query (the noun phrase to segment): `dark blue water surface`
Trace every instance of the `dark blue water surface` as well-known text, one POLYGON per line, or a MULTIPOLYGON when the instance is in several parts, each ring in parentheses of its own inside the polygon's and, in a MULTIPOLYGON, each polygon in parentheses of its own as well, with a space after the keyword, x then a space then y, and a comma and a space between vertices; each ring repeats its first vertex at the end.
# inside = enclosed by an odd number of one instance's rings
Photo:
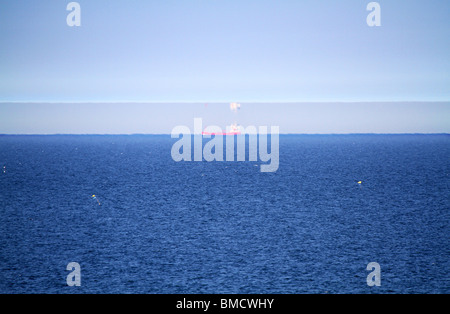
POLYGON ((0 293, 328 293, 450 293, 450 251, 450 135, 332 135, 326 136, 280 136, 280 167, 276 173, 260 173, 259 162, 173 162, 170 149, 175 141, 168 136, 0 136, 0 293), (81 265, 81 287, 68 287, 66 265, 75 261, 81 265), (369 262, 378 262, 381 268, 381 287, 369 287, 366 282, 369 262), (91 197, 96 194, 101 206, 91 197))

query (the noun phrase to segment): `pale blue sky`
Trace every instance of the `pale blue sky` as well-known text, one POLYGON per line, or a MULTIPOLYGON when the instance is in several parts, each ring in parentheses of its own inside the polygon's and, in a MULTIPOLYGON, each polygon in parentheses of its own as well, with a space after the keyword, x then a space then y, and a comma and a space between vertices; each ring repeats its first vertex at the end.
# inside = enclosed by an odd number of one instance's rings
POLYGON ((368 27, 366 23, 368 0, 156 0, 80 0, 82 26, 71 28, 66 25, 66 6, 70 1, 56 0, 26 1, 22 0, 2 1, 0 7, 0 101, 126 101, 175 102, 194 101, 206 102, 223 101, 390 101, 413 100, 450 101, 450 2, 439 0, 410 0, 380 1, 382 22, 382 27, 368 27))
MULTIPOLYGON (((450 101, 450 2, 441 0, 410 0, 380 1, 382 27, 369 27, 366 23, 368 0, 148 0, 80 0, 82 27, 69 27, 66 23, 68 1, 60 0, 25 1, 21 0, 8 1, 0 0, 0 102, 70 102, 184 102, 205 103, 238 101, 243 103, 274 102, 331 102, 450 101)), ((23 126, 27 130, 40 123, 50 126, 56 122, 50 106, 36 105, 35 124, 23 126)), ((2 106, 0 122, 24 113, 23 106, 2 106)), ((338 126, 323 124, 320 116, 315 116, 314 125, 323 125, 318 131, 331 132, 338 126)), ((168 109, 153 105, 153 115, 164 117, 168 109)), ((96 125, 80 124, 73 132, 84 133, 96 125)), ((430 117, 437 107, 442 108, 440 116, 448 114, 448 109, 438 104, 430 110, 430 117)), ((17 125, 8 128, 0 127, 1 132, 21 131, 17 125)), ((347 107, 335 103, 335 112, 345 112, 347 107)), ((125 115, 127 106, 117 112, 116 120, 125 115)), ((414 127, 413 122, 403 121, 406 130, 414 127)), ((384 120, 374 121, 381 132, 384 120)), ((131 122, 124 131, 136 128, 131 122)), ((119 128, 105 127, 118 134, 119 128)), ((84 109, 72 105, 70 110, 84 109)), ((387 110, 380 118, 392 114, 387 110)), ((162 129, 172 128, 168 122, 162 129)), ((61 129, 55 126, 50 132, 61 129)))

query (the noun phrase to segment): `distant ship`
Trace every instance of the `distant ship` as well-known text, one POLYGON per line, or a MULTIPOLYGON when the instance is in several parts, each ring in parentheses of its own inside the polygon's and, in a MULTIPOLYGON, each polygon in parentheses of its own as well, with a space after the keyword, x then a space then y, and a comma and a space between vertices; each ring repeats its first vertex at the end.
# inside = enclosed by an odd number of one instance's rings
POLYGON ((241 133, 240 127, 236 124, 238 123, 235 123, 229 127, 230 131, 228 132, 202 132, 202 135, 240 135, 241 133))
MULTIPOLYGON (((202 135, 239 135, 241 134, 241 130, 237 123, 236 122, 230 126, 231 127, 227 128, 230 131, 226 132, 202 132, 202 135)), ((241 105, 238 103, 234 102, 230 104, 230 110, 236 114, 239 109, 240 111, 241 105)))

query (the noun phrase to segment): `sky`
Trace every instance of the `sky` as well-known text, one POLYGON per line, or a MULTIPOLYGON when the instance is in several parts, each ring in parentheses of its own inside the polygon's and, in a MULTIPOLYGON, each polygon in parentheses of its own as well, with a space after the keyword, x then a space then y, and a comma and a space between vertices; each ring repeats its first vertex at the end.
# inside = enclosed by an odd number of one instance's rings
MULTIPOLYGON (((185 103, 190 116, 197 111, 195 104, 241 102, 252 106, 253 120, 242 120, 254 124, 267 120, 262 112, 271 112, 272 122, 301 133, 360 132, 416 131, 421 132, 450 132, 449 123, 441 120, 449 116, 450 96, 450 2, 439 0, 412 0, 378 1, 381 7, 381 27, 369 27, 366 22, 368 0, 157 0, 81 0, 81 27, 69 27, 66 22, 68 0, 14 1, 0 0, 0 133, 87 133, 94 131, 101 133, 166 132, 178 118, 166 119, 168 114, 177 117, 179 112, 169 103, 185 103), (272 105, 264 109, 253 105, 263 103, 291 103, 297 115, 312 112, 305 131, 299 122, 294 128, 291 117, 272 105), (119 121, 131 111, 137 114, 119 127, 81 116, 89 109, 98 117, 107 116, 106 121, 119 121), (325 124, 328 114, 314 114, 324 103, 330 103, 327 109, 343 119, 331 124, 325 124), (375 111, 372 107, 386 110, 356 128, 353 118, 375 111), (422 126, 414 119, 403 121, 405 110, 411 112, 405 116, 418 117, 419 113, 428 119, 422 126), (138 128, 134 122, 149 114, 158 118, 138 128), (34 117, 25 124, 17 117, 34 117), (131 102, 152 104, 144 106, 140 104, 125 105, 131 102), (81 117, 70 121, 69 114, 81 117), (363 101, 372 104, 358 107, 363 101), (385 118, 392 117, 392 126, 385 118), (384 102, 392 105, 375 105, 384 102)), ((227 122, 217 119, 219 125, 227 122)))

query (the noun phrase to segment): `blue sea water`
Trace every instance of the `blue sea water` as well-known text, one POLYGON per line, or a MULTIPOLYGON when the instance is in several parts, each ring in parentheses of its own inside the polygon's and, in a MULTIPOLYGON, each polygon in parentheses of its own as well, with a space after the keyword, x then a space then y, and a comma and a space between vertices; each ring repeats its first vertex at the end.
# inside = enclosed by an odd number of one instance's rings
POLYGON ((0 136, 0 293, 252 293, 450 293, 450 251, 450 135, 281 135, 280 140, 280 167, 276 173, 260 173, 259 162, 174 162, 170 154, 174 139, 162 136, 0 136), (75 261, 81 265, 81 287, 68 287, 66 265, 75 261), (368 287, 366 279, 370 272, 366 268, 370 262, 378 262, 381 268, 381 287, 368 287), (91 197, 95 194, 101 205, 91 197))

